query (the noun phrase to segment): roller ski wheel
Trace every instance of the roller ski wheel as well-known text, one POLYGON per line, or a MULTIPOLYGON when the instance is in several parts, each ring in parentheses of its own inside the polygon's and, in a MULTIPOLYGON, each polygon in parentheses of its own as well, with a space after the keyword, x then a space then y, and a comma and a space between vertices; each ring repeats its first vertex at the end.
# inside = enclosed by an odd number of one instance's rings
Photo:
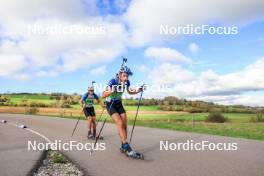
MULTIPOLYGON (((92 136, 87 136, 88 140, 96 140, 97 138, 96 136, 90 135, 92 136)), ((99 138, 98 136, 98 140, 103 140, 103 137, 101 135, 99 138)))
POLYGON ((104 140, 103 136, 97 136, 98 140, 104 140))
POLYGON ((134 151, 129 151, 131 152, 126 151, 122 148, 120 148, 120 152, 124 154, 128 157, 135 159, 139 159, 144 160, 144 155, 141 153, 134 151))
POLYGON ((88 135, 87 138, 89 140, 95 140, 95 137, 91 134, 92 135, 88 135))

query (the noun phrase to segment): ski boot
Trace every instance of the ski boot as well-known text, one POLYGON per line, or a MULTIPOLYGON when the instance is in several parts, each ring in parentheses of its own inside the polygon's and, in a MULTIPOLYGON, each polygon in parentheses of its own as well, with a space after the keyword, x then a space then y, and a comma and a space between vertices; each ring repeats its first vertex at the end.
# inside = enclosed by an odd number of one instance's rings
POLYGON ((129 144, 127 143, 123 144, 122 144, 120 149, 121 153, 123 153, 128 157, 134 158, 136 159, 140 159, 144 160, 144 156, 143 154, 132 150, 129 144))

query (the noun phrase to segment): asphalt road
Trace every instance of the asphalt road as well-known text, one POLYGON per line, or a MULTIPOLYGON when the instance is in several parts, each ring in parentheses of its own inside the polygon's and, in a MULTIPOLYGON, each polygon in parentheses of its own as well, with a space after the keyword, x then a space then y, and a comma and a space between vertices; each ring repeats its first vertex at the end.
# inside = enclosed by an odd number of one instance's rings
MULTIPOLYGON (((136 127, 132 143, 132 147, 136 150, 144 153, 146 160, 137 160, 126 157, 119 152, 120 143, 117 134, 117 130, 113 124, 106 124, 103 133, 105 140, 100 142, 106 144, 106 150, 102 151, 96 151, 90 156, 88 151, 84 150, 80 151, 75 150, 67 151, 63 151, 71 160, 84 170, 87 175, 104 176, 139 176, 143 175, 148 176, 158 176, 162 175, 175 176, 256 176, 264 176, 264 141, 259 141, 225 137, 174 131, 156 129, 141 127, 136 127), (196 142, 208 141, 215 144, 220 143, 237 143, 238 150, 234 151, 212 151, 208 150, 202 151, 179 151, 175 150, 169 151, 160 150, 160 141, 167 141, 170 143, 184 143, 188 140, 192 140, 196 142)), ((13 114, 0 114, 0 120, 4 119, 14 123, 27 125, 29 128, 47 137, 52 141, 56 140, 60 140, 64 143, 71 141, 76 141, 84 144, 93 142, 86 139, 86 135, 87 131, 85 121, 80 122, 74 137, 70 137, 76 120, 39 116, 28 116, 13 114)), ((29 151, 16 153, 11 149, 18 147, 25 151, 24 145, 9 139, 19 139, 23 144, 28 140, 41 140, 39 136, 30 133, 21 129, 12 127, 5 124, 0 124, 0 152, 1 156, 0 165, 0 175, 15 175, 8 172, 15 167, 22 167, 21 162, 5 162, 6 160, 11 161, 15 161, 17 156, 21 157, 25 160, 32 161, 31 155, 37 154, 29 151)))
POLYGON ((30 140, 34 140, 38 142, 45 142, 45 140, 27 131, 17 127, 10 125, 4 124, 0 124, 0 175, 3 176, 21 176, 26 175, 32 171, 38 163, 39 159, 40 159, 45 156, 42 156, 42 151, 28 151, 27 148, 27 141, 30 140))

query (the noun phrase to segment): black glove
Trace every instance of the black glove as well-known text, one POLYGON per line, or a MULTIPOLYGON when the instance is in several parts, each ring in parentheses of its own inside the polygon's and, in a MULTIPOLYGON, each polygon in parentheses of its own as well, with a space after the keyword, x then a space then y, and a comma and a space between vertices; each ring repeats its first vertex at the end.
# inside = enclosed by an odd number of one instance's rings
POLYGON ((141 92, 147 89, 146 88, 145 84, 144 83, 139 89, 139 92, 141 92))

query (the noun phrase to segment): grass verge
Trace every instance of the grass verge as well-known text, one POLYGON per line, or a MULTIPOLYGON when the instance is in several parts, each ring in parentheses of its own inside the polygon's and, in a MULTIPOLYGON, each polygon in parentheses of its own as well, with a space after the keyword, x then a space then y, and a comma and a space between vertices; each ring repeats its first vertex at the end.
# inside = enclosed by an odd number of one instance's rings
MULTIPOLYGON (((252 139, 260 140, 264 140, 264 122, 250 122, 251 117, 256 115, 252 114, 234 113, 227 113, 223 115, 228 118, 228 122, 222 123, 215 123, 203 122, 208 115, 208 113, 197 113, 195 114, 163 114, 159 115, 147 114, 139 114, 138 119, 136 125, 154 128, 166 129, 170 130, 191 132, 208 134, 212 135, 216 135, 234 137, 252 139), (193 118, 195 121, 195 123, 192 123, 193 118)), ((128 114, 128 122, 131 126, 133 124, 134 114, 128 114)), ((111 119, 106 113, 101 119, 102 122, 106 116, 107 118, 107 122, 113 123, 111 119)), ((63 118, 77 119, 80 116, 63 116, 63 118)), ((85 120, 84 116, 80 120, 85 120)), ((52 115, 57 117, 59 115, 52 115)), ((44 113, 39 115, 45 115, 44 113)), ((99 117, 96 118, 99 119, 99 117)))

